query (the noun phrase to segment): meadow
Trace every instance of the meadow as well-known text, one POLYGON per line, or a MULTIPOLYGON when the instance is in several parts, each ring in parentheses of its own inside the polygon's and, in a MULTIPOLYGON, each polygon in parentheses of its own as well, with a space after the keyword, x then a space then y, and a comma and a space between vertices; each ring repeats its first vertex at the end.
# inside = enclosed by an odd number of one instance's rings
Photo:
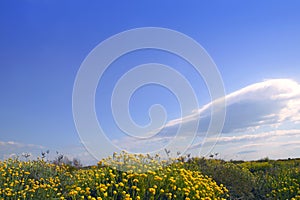
POLYGON ((23 161, 17 158, 0 161, 0 200, 50 199, 61 200, 90 199, 94 200, 107 199, 111 200, 124 199, 140 199, 144 200, 169 199, 201 199, 205 200, 214 199, 300 199, 300 160, 296 159, 282 160, 277 161, 266 159, 248 162, 240 161, 225 161, 218 159, 195 158, 183 157, 176 159, 162 159, 158 156, 128 154, 124 152, 120 154, 115 154, 98 162, 96 166, 82 167, 75 167, 69 164, 46 161, 42 159, 23 161))

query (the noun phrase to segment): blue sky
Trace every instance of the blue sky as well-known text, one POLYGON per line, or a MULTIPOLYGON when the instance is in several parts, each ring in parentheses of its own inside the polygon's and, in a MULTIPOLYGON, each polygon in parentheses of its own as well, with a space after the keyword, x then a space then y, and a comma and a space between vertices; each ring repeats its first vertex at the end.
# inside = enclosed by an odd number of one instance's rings
MULTIPOLYGON (((299 1, 193 1, 189 2, 169 1, 133 1, 129 2, 121 1, 49 1, 26 0, 22 1, 0 1, 0 89, 1 93, 0 104, 0 158, 5 158, 14 153, 31 152, 35 155, 49 148, 53 154, 57 150, 71 157, 78 157, 86 163, 94 163, 82 144, 73 121, 72 106, 72 94, 75 78, 81 64, 88 54, 101 42, 115 34, 130 29, 144 27, 162 27, 182 32, 195 40, 204 47, 216 64, 222 76, 227 96, 227 115, 224 129, 219 142, 215 147, 214 152, 222 152, 220 156, 225 159, 257 159, 267 156, 275 158, 300 157, 300 147, 299 105, 300 77, 300 15, 299 11, 300 5, 299 1)), ((196 92, 199 104, 198 113, 210 118, 204 108, 210 109, 210 98, 204 82, 195 72, 190 65, 178 57, 168 53, 155 50, 145 50, 130 53, 116 60, 108 70, 101 81, 95 98, 98 118, 104 125, 104 129, 111 133, 108 137, 129 149, 133 147, 131 142, 123 139, 117 132, 109 106, 112 89, 117 80, 133 66, 144 63, 153 62, 163 63, 173 67, 186 77, 196 92)), ((168 114, 167 121, 170 125, 165 129, 166 135, 153 141, 144 142, 150 144, 164 142, 173 131, 172 126, 177 127, 175 121, 181 117, 176 99, 168 90, 155 86, 149 87, 145 86, 134 94, 130 103, 130 111, 134 120, 142 126, 150 122, 147 113, 150 106, 157 103, 163 104, 168 114)), ((196 150, 199 144, 195 141, 191 150, 196 150)), ((211 136, 207 141, 214 143, 215 138, 211 136)), ((204 139, 199 136, 198 140, 204 139)))

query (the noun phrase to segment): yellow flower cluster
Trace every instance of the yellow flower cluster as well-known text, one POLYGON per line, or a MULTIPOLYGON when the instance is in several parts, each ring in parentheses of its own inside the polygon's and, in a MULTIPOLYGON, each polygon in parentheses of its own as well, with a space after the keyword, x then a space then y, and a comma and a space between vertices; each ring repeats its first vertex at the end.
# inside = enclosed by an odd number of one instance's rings
POLYGON ((60 166, 44 162, 43 160, 23 162, 16 160, 9 160, 0 162, 0 200, 9 199, 73 199, 89 199, 93 200, 110 199, 138 200, 157 199, 223 199, 228 196, 228 191, 223 185, 219 185, 210 178, 201 174, 200 172, 187 170, 183 168, 180 162, 160 160, 158 156, 129 155, 123 152, 121 155, 114 154, 112 158, 105 159, 98 163, 98 166, 93 166, 72 171, 65 165, 60 166))
POLYGON ((66 181, 67 177, 72 175, 67 172, 66 166, 57 166, 53 164, 47 163, 41 160, 35 161, 21 162, 21 161, 9 159, 0 163, 0 199, 42 199, 59 198, 63 197, 63 190, 60 175, 61 177, 62 173, 66 181))
POLYGON ((291 194, 295 194, 296 192, 296 196, 292 199, 295 199, 300 200, 300 186, 297 179, 286 176, 287 177, 284 177, 282 181, 278 182, 275 182, 275 180, 271 186, 271 188, 275 188, 270 192, 272 193, 268 194, 267 193, 267 197, 271 197, 275 199, 288 199, 287 197, 291 196, 291 194))
POLYGON ((256 161, 240 163, 240 166, 250 169, 259 177, 263 175, 265 190, 268 191, 266 195, 267 199, 285 199, 300 200, 300 175, 299 160, 283 161, 274 161, 254 162, 256 161))

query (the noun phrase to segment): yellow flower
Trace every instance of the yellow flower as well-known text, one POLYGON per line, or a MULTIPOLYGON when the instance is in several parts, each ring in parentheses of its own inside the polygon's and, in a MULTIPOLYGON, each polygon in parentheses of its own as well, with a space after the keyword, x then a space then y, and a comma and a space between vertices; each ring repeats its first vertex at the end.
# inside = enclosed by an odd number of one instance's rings
POLYGON ((148 188, 149 192, 153 194, 154 195, 155 195, 155 191, 156 193, 155 188, 149 188, 149 190, 148 188))
POLYGON ((133 190, 137 188, 137 186, 133 186, 131 187, 133 190))
POLYGON ((133 179, 134 184, 135 183, 140 181, 137 179, 133 179))

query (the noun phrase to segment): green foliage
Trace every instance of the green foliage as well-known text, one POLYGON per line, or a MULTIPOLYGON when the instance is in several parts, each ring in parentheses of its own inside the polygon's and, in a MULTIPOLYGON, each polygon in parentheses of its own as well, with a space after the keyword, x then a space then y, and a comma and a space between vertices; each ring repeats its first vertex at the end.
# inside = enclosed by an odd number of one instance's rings
POLYGON ((283 199, 300 200, 300 160, 294 159, 276 161, 268 159, 248 162, 238 161, 227 161, 212 159, 182 157, 178 159, 163 160, 158 155, 153 157, 123 153, 99 161, 98 166, 80 167, 80 162, 71 165, 69 160, 61 158, 57 163, 40 159, 28 161, 21 161, 17 158, 0 161, 0 200, 35 199, 58 199, 62 200, 87 199, 97 200, 106 199, 187 199, 247 199, 260 199, 264 200, 283 199))
POLYGON ((300 160, 293 160, 289 159, 284 161, 272 161, 274 160, 251 162, 246 162, 239 165, 246 168, 254 174, 256 183, 257 183, 254 191, 253 192, 257 199, 300 199, 300 176, 299 172, 300 166, 300 160))
POLYGON ((231 199, 255 199, 254 195, 252 192, 255 187, 255 178, 253 174, 249 172, 249 170, 230 162, 226 162, 221 160, 208 159, 200 158, 193 158, 184 164, 187 169, 197 170, 211 177, 219 184, 224 184, 229 191, 231 199))
POLYGON ((218 185, 215 181, 199 172, 185 169, 182 167, 183 163, 176 160, 162 161, 157 157, 145 156, 142 155, 138 156, 124 153, 120 155, 114 154, 113 158, 104 159, 98 163, 98 166, 92 166, 88 168, 80 168, 76 169, 62 163, 56 164, 39 159, 35 161, 28 161, 24 162, 16 159, 12 159, 0 162, 0 200, 38 199, 67 200, 87 199, 98 200, 106 199, 117 200, 122 199, 127 200, 138 199, 149 200, 160 199, 164 200, 171 199, 199 199, 203 198, 220 200, 226 198, 228 190, 222 185, 218 185), (121 171, 118 169, 126 169, 126 171, 121 171))
POLYGON ((60 166, 48 163, 40 159, 32 161, 21 161, 17 159, 8 159, 0 163, 0 199, 2 200, 7 199, 11 200, 24 199, 33 199, 37 200, 41 199, 58 199, 60 195, 66 192, 65 188, 69 185, 73 183, 71 174, 68 167, 64 165, 60 166))

